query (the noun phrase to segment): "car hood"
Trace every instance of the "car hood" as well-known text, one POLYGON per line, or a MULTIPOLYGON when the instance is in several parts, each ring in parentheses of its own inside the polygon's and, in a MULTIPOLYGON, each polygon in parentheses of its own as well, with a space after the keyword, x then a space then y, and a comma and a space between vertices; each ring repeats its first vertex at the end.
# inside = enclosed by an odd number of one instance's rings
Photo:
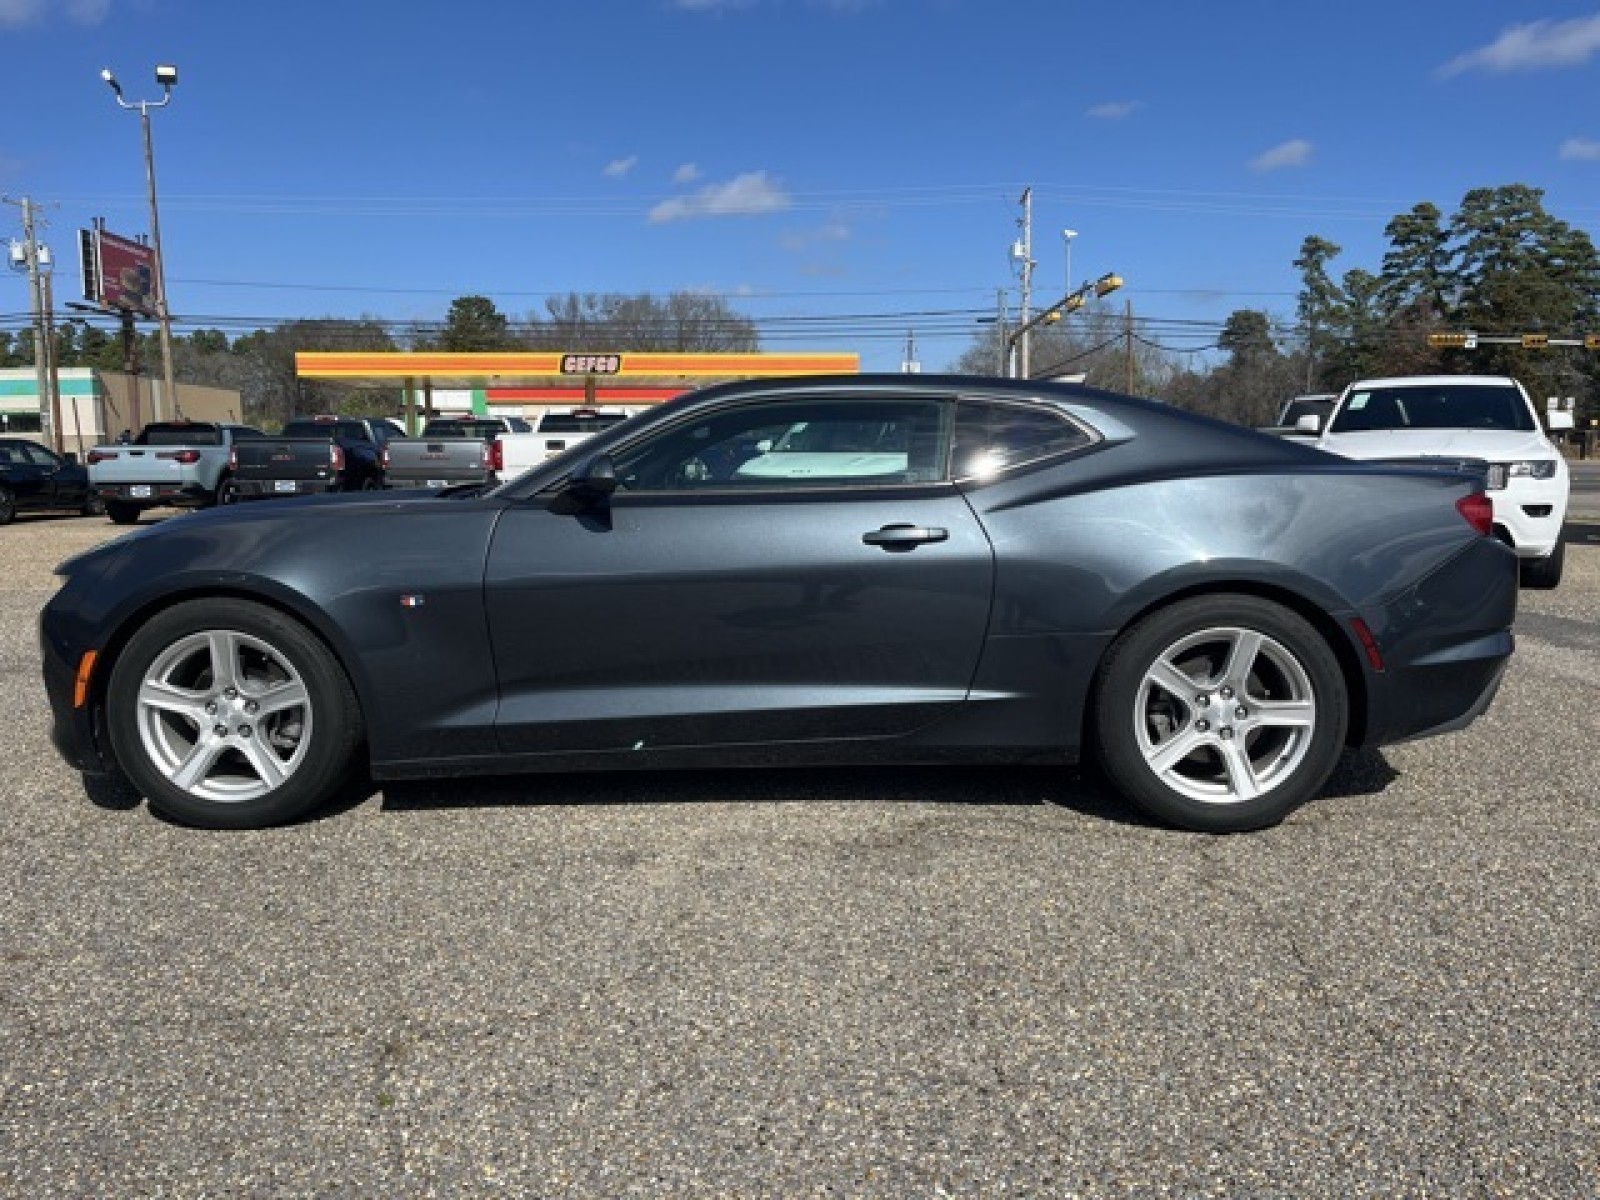
POLYGON ((1406 429, 1327 434, 1316 443, 1320 449, 1349 458, 1362 460, 1413 459, 1428 457, 1481 459, 1487 462, 1502 462, 1526 459, 1555 457, 1556 451, 1540 432, 1467 429, 1406 429))

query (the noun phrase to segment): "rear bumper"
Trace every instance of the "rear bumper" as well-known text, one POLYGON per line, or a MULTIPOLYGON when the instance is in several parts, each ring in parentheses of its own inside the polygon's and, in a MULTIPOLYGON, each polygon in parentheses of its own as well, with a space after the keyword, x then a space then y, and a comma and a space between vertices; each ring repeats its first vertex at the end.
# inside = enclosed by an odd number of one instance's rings
POLYGON ((1518 596, 1517 557, 1496 538, 1476 538, 1467 548, 1417 585, 1393 598, 1367 620, 1384 660, 1381 672, 1367 665, 1368 705, 1362 743, 1373 747, 1462 729, 1483 713, 1492 701, 1515 647, 1512 629, 1518 596))
POLYGON ((165 506, 196 507, 209 503, 210 495, 199 483, 166 481, 145 483, 131 482, 94 485, 93 490, 101 499, 123 504, 145 507, 165 506))
POLYGON ((341 490, 337 479, 284 480, 269 479, 263 480, 241 478, 235 475, 236 498, 240 500, 247 500, 320 494, 341 490))

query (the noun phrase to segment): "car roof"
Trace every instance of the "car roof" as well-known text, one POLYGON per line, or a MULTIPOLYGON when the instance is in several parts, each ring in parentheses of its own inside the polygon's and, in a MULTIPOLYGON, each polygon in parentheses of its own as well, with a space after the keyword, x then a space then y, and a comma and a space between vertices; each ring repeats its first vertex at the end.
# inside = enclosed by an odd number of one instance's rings
POLYGON ((1510 377, 1501 375, 1426 375, 1364 379, 1353 382, 1347 389, 1382 387, 1415 387, 1449 385, 1458 386, 1515 386, 1515 380, 1510 377))

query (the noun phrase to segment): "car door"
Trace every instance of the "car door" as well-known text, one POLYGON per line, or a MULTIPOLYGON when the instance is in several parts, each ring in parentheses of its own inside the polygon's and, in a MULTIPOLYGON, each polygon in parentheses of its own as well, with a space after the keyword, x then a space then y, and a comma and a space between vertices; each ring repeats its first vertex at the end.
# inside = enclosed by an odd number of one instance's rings
POLYGON ((29 443, 24 446, 24 453, 29 464, 38 469, 39 485, 36 502, 44 507, 71 507, 82 503, 85 491, 84 478, 81 471, 68 465, 47 448, 29 443))
POLYGON ((533 497, 508 509, 497 527, 486 569, 487 608, 501 691, 497 736, 510 753, 616 750, 890 737, 909 733, 964 703, 986 633, 994 573, 990 545, 971 508, 946 477, 952 403, 941 399, 797 397, 790 393, 694 414, 614 450, 618 489, 607 499, 573 512, 569 497, 533 497))

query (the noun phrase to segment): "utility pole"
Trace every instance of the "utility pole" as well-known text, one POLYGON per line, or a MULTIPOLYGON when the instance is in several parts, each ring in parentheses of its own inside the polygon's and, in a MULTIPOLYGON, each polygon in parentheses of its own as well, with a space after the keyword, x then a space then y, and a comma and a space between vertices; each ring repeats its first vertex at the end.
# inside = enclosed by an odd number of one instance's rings
MULTIPOLYGON (((13 243, 12 264, 26 270, 31 310, 37 396, 42 420, 47 419, 49 411, 49 383, 48 350, 44 324, 44 311, 41 287, 40 254, 36 233, 35 204, 27 197, 16 200, 6 196, 5 201, 22 209, 23 241, 20 247, 22 262, 17 262, 17 246, 13 243)), ((52 425, 52 437, 56 433, 52 425)))
POLYGON ((1032 258, 1031 245, 1032 215, 1031 186, 1024 189, 1020 201, 1022 212, 1019 222, 1023 237, 1014 245, 1013 257, 1018 259, 1021 273, 1021 284, 1019 370, 1010 371, 1012 377, 1030 378, 1031 332, 1031 295, 1032 275, 1035 264, 1032 258))
POLYGON ((1134 344, 1134 330, 1131 298, 1125 301, 1125 323, 1124 328, 1126 343, 1126 394, 1133 395, 1135 390, 1135 378, 1136 362, 1134 344))

